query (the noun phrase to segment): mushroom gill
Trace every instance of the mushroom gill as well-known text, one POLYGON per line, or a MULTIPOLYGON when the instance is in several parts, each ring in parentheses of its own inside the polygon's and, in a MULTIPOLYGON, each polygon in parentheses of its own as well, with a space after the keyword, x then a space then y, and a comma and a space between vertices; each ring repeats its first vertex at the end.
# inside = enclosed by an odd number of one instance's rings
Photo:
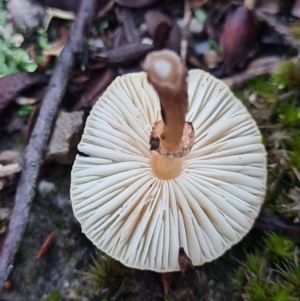
POLYGON ((178 251, 182 246, 194 265, 201 265, 220 256, 240 240, 251 228, 264 200, 266 185, 266 154, 257 125, 241 102, 237 100, 226 85, 209 74, 200 70, 188 71, 187 81, 188 103, 185 121, 192 124, 194 131, 193 145, 190 152, 179 158, 170 155, 167 159, 180 161, 180 170, 170 178, 165 179, 158 177, 153 169, 153 156, 159 155, 156 150, 150 150, 149 142, 154 124, 162 119, 160 101, 158 94, 148 80, 145 72, 129 74, 116 78, 93 108, 89 117, 78 150, 88 156, 77 155, 72 171, 71 190, 71 199, 74 213, 87 237, 100 249, 129 267, 163 272, 178 271, 178 251))

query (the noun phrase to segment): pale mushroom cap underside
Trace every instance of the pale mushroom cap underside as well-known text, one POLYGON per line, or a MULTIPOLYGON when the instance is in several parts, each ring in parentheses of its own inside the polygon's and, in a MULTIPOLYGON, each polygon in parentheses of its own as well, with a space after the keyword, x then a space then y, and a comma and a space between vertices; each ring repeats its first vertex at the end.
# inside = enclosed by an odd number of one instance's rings
POLYGON ((194 265, 200 265, 217 258, 239 241, 251 228, 264 200, 266 185, 266 153, 256 124, 241 102, 235 98, 227 86, 207 73, 199 70, 189 71, 188 83, 189 109, 185 120, 193 123, 195 131, 195 143, 191 151, 183 160, 182 172, 177 178, 170 180, 161 180, 153 174, 150 164, 151 158, 149 140, 151 129, 155 121, 161 120, 159 100, 157 94, 147 80, 145 73, 135 73, 116 78, 96 104, 89 117, 78 150, 88 156, 77 155, 72 171, 71 198, 74 213, 87 237, 100 249, 129 267, 163 272, 178 271, 178 251, 182 246, 194 265))

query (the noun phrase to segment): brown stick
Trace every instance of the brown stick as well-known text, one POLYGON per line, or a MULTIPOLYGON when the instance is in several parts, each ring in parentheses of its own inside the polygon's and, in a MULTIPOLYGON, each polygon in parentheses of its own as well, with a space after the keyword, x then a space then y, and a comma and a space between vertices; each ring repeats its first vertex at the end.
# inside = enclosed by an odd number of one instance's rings
POLYGON ((299 44, 298 42, 291 33, 288 27, 278 22, 274 16, 268 15, 262 12, 255 10, 256 15, 259 20, 263 21, 269 25, 272 29, 279 33, 283 38, 285 43, 299 50, 299 44))
MULTIPOLYGON (((284 60, 278 60, 277 62, 273 62, 271 61, 265 64, 263 64, 259 66, 251 67, 246 70, 245 71, 229 77, 222 79, 222 81, 230 87, 232 88, 233 87, 240 86, 244 84, 248 81, 258 76, 270 74, 277 70, 282 63, 287 62, 284 60)), ((294 57, 286 61, 291 61, 295 63, 297 63, 298 59, 294 57)))
POLYGON ((53 231, 51 234, 49 234, 43 244, 39 250, 38 254, 36 255, 35 260, 36 261, 40 260, 43 255, 47 252, 53 241, 55 236, 53 231))
POLYGON ((28 145, 25 151, 23 165, 23 170, 16 194, 14 207, 10 222, 0 254, 0 287, 2 287, 9 274, 13 267, 12 263, 16 252, 19 246, 28 221, 32 201, 35 195, 35 191, 43 155, 46 148, 51 133, 51 129, 67 86, 69 75, 78 54, 83 50, 84 42, 84 35, 93 17, 95 10, 96 0, 82 0, 77 16, 76 20, 72 27, 68 41, 57 61, 48 89, 48 91, 42 104, 39 115, 28 145))

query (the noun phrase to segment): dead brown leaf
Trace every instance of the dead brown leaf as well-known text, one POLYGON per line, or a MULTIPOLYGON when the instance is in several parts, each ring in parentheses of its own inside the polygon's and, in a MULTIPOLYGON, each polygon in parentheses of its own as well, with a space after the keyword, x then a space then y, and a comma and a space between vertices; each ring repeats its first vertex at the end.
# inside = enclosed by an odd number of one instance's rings
POLYGON ((292 9, 291 14, 295 17, 300 18, 300 0, 297 0, 294 5, 292 9))
POLYGON ((224 64, 224 70, 226 74, 232 73, 236 67, 242 68, 246 63, 248 54, 254 44, 256 36, 255 19, 252 11, 247 8, 242 6, 236 9, 236 10, 232 15, 228 17, 224 25, 223 31, 220 40, 220 45, 222 53, 224 64))
POLYGON ((12 163, 14 164, 2 165, 0 163, 0 178, 3 177, 10 176, 17 173, 21 171, 21 166, 17 163, 12 163))
POLYGON ((47 79, 45 75, 40 73, 32 73, 20 72, 0 78, 0 113, 23 91, 35 85, 45 83, 47 79))
POLYGON ((155 4, 159 0, 138 0, 140 1, 134 0, 114 0, 115 2, 116 3, 122 6, 124 6, 130 8, 141 8, 155 4))
POLYGON ((170 18, 166 15, 158 11, 151 10, 144 13, 144 18, 147 26, 147 30, 150 37, 154 40, 154 44, 158 50, 159 49, 164 48, 172 50, 179 54, 181 45, 181 35, 180 30, 177 24, 170 18))

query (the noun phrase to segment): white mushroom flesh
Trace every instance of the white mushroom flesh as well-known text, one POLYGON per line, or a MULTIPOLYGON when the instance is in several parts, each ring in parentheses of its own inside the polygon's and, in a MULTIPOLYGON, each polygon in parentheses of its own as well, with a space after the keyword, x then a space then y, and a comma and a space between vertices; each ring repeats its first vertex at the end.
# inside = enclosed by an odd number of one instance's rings
POLYGON ((235 98, 227 86, 207 73, 199 70, 189 71, 188 83, 189 109, 185 119, 193 124, 195 131, 195 142, 191 152, 182 159, 182 171, 179 176, 171 180, 161 180, 153 174, 150 164, 151 159, 149 142, 150 132, 155 121, 161 120, 159 99, 155 91, 147 81, 145 73, 137 73, 118 77, 110 86, 94 107, 87 121, 83 136, 78 149, 87 156, 78 155, 73 166, 71 188, 71 197, 74 213, 87 237, 100 249, 129 267, 163 272, 178 271, 178 251, 182 246, 194 265, 200 265, 217 258, 239 241, 251 228, 263 202, 266 188, 266 153, 256 124, 241 102, 235 98))

